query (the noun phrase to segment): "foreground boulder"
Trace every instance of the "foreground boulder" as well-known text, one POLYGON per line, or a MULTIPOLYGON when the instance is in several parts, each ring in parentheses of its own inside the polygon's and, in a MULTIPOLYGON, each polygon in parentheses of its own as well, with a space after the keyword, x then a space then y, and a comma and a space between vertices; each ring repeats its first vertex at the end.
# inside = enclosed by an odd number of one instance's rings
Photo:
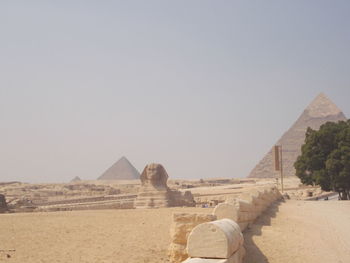
POLYGON ((193 258, 216 258, 227 259, 231 257, 243 244, 244 240, 240 228, 238 224, 232 220, 228 219, 219 220, 201 224, 195 227, 190 234, 188 240, 187 247, 188 255, 193 258))

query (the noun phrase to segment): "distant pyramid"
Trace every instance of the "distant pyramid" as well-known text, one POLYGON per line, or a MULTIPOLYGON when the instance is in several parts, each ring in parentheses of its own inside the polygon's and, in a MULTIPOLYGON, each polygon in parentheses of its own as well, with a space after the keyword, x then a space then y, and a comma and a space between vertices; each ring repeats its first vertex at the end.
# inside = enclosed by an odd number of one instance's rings
POLYGON ((120 159, 102 174, 98 179, 99 180, 127 180, 140 179, 140 174, 132 164, 128 161, 126 157, 123 157, 120 159))
MULTIPOLYGON (((338 107, 322 93, 314 99, 288 131, 284 133, 282 137, 277 141, 276 145, 282 145, 283 167, 283 172, 284 176, 295 176, 294 163, 301 152, 301 146, 305 140, 305 134, 308 127, 310 127, 317 130, 323 124, 327 122, 334 122, 346 120, 346 117, 338 107)), ((272 148, 251 172, 248 177, 255 178, 261 178, 274 177, 277 175, 273 168, 273 163, 272 148)))
POLYGON ((77 176, 75 177, 70 181, 73 182, 77 182, 81 181, 81 178, 77 176))

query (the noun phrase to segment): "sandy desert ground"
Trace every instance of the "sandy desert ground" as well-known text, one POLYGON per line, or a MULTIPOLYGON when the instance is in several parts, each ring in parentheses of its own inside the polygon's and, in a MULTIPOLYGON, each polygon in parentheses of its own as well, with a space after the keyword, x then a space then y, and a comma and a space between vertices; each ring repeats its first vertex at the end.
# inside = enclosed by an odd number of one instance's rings
POLYGON ((167 262, 167 247, 170 242, 169 231, 173 212, 191 212, 210 213, 212 209, 206 208, 166 208, 162 209, 139 209, 80 211, 35 213, 0 214, 0 250, 17 250, 14 252, 0 253, 0 262, 16 262, 20 263, 29 262, 81 262, 100 263, 107 262, 126 263, 167 262), (6 254, 10 254, 11 258, 6 258, 6 254))
MULTIPOLYGON (((170 241, 169 230, 173 212, 190 212, 209 213, 213 210, 209 208, 167 208, 161 209, 77 211, 61 212, 4 214, 0 215, 0 250, 7 250, 15 249, 15 252, 0 252, 0 262, 104 262, 131 263, 150 262, 154 263, 167 262, 167 248, 170 241), (12 256, 7 259, 6 254, 12 256)), ((245 233, 247 253, 245 263, 276 263, 285 262, 294 263, 309 262, 345 263, 350 262, 350 202, 326 201, 301 201, 291 200, 271 208, 249 229, 245 233)))
POLYGON ((245 232, 245 243, 247 250, 247 254, 244 263, 279 263, 283 262, 294 263, 302 263, 306 262, 311 263, 350 263, 350 201, 300 201, 290 200, 278 206, 274 204, 263 216, 259 218, 251 228, 245 232))

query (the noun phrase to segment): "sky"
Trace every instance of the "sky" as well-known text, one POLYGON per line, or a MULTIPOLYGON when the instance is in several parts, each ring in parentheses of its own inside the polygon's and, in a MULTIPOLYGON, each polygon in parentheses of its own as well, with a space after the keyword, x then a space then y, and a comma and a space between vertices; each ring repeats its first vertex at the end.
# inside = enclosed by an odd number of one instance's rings
POLYGON ((91 1, 67 0, 57 1, 19 1, 5 0, 0 3, 0 181, 47 182, 67 182, 76 176, 89 180, 95 179, 123 155, 141 172, 147 163, 162 163, 171 178, 193 179, 222 177, 231 178, 246 177, 258 162, 298 117, 309 103, 322 91, 350 117, 350 2, 345 0, 271 1, 211 1, 205 0, 91 1))

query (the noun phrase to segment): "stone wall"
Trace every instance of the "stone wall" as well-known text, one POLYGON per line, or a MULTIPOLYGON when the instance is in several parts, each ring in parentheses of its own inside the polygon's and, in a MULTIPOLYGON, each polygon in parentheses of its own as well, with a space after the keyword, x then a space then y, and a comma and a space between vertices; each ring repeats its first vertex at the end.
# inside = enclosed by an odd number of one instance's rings
POLYGON ((236 198, 229 198, 223 203, 218 204, 211 215, 189 214, 185 213, 173 215, 173 223, 170 231, 172 242, 169 248, 170 261, 174 263, 179 263, 189 257, 185 262, 190 263, 210 262, 211 263, 238 263, 242 262, 245 252, 243 245, 243 239, 242 232, 273 203, 283 197, 275 186, 268 186, 270 187, 258 188, 241 194, 236 198), (225 257, 221 254, 219 258, 217 254, 205 254, 209 251, 213 251, 211 247, 215 248, 214 251, 226 251, 225 257), (220 240, 215 233, 221 233, 231 241, 220 240), (221 247, 228 242, 232 242, 229 247, 221 247), (203 252, 197 253, 199 251, 203 252))
POLYGON ((219 204, 215 207, 213 212, 217 217, 219 219, 228 218, 238 223, 240 227, 242 232, 260 216, 271 204, 277 200, 282 198, 282 196, 276 187, 272 186, 259 189, 255 189, 250 191, 251 192, 243 193, 236 199, 229 199, 224 203, 219 204))
POLYGON ((169 247, 169 256, 171 262, 180 262, 189 257, 186 250, 187 242, 188 237, 193 228, 200 224, 216 220, 216 216, 211 214, 182 213, 173 213, 173 222, 171 226, 170 232, 171 238, 171 243, 169 247))

